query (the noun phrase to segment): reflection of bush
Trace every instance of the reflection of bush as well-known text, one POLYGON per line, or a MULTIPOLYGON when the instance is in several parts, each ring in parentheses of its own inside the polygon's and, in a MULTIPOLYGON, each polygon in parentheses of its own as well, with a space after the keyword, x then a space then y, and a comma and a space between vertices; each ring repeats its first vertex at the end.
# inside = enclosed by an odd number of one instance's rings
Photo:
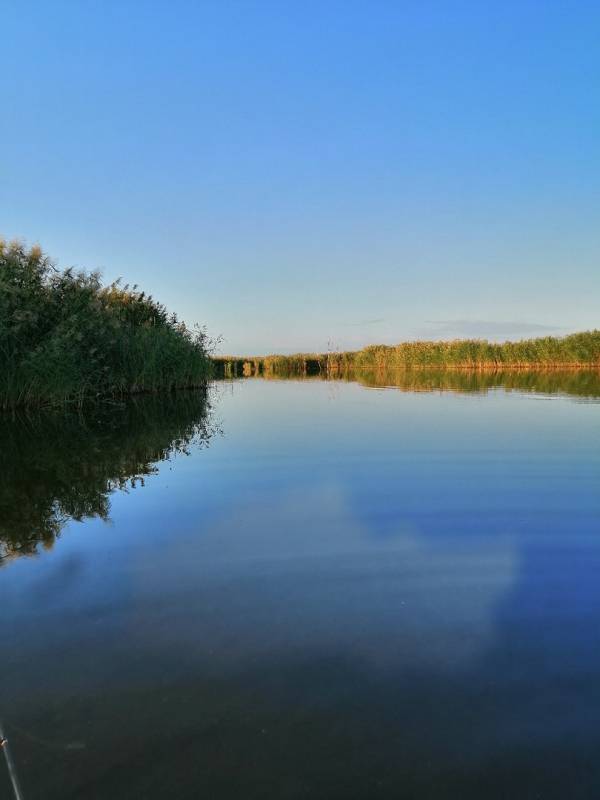
POLYGON ((144 477, 157 471, 156 464, 180 452, 186 452, 194 443, 207 444, 214 430, 210 420, 210 407, 205 390, 167 395, 138 397, 120 405, 96 407, 83 414, 71 412, 0 417, 0 560, 13 555, 34 553, 39 543, 50 548, 68 519, 81 520, 91 517, 107 518, 110 506, 109 495, 115 489, 131 487, 144 483, 144 477))

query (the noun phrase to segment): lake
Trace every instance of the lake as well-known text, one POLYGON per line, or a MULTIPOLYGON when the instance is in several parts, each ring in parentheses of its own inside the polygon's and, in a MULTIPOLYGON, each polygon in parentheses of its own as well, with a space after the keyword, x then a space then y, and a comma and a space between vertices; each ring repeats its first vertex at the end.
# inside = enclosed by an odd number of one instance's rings
MULTIPOLYGON (((404 376, 386 388, 344 381, 250 379, 216 383, 208 392, 144 399, 87 412, 20 416, 0 420, 0 601, 2 610, 0 719, 23 800, 198 798, 230 800, 241 798, 454 798, 461 800, 500 798, 595 798, 600 796, 600 394, 598 374, 404 376)), ((0 764, 0 798, 11 798, 13 790, 5 761, 0 764)))

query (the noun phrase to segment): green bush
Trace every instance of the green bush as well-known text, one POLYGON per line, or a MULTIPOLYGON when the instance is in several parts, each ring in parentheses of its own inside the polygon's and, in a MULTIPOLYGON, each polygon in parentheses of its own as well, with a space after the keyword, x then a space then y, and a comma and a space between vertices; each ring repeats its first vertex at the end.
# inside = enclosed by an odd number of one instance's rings
POLYGON ((191 331, 149 295, 116 282, 104 288, 98 274, 67 270, 61 273, 37 246, 29 249, 17 242, 8 244, 0 240, 0 407, 5 409, 25 405, 57 405, 139 392, 205 385, 212 372, 205 331, 191 331))

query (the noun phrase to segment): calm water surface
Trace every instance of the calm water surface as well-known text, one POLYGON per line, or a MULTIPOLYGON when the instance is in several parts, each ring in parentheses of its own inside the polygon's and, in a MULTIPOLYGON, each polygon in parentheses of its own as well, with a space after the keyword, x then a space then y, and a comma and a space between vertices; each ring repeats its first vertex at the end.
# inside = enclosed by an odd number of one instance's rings
MULTIPOLYGON (((207 405, 199 395, 139 402, 81 417, 67 415, 0 422, 0 602, 2 626, 0 716, 24 799, 241 798, 477 798, 598 798, 600 793, 600 411, 594 390, 570 377, 568 384, 524 383, 477 392, 377 389, 351 383, 249 380, 216 386, 207 405)), ((4 761, 0 763, 0 798, 11 798, 11 785, 4 761)))

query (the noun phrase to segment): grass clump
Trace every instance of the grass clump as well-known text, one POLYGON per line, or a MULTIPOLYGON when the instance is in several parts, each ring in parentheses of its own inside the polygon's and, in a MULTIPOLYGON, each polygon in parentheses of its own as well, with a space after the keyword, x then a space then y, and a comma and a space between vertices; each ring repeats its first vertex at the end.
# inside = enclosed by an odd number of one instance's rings
POLYGON ((205 385, 211 374, 208 338, 203 330, 191 331, 162 305, 136 287, 122 286, 119 281, 104 287, 98 274, 68 270, 60 272, 39 247, 26 248, 20 242, 6 243, 0 239, 0 408, 6 409, 20 406, 78 404, 90 399, 121 396, 133 393, 205 385))

